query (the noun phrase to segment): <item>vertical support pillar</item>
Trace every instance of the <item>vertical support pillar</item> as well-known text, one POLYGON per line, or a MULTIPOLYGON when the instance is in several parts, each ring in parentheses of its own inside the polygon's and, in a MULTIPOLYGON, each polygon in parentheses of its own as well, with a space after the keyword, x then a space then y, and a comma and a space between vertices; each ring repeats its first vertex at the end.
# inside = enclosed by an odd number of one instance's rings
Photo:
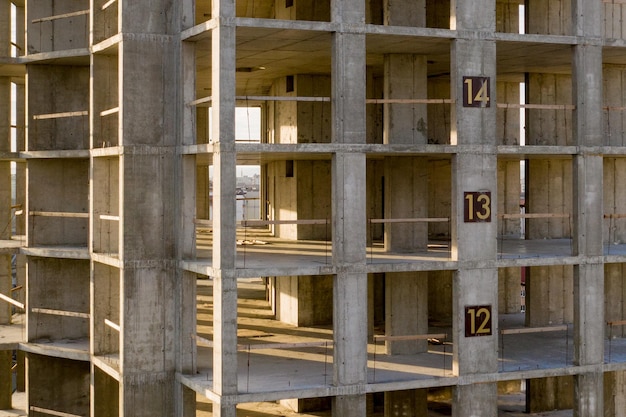
POLYGON ((574 360, 577 365, 598 365, 598 370, 575 376, 574 414, 581 417, 604 415, 604 379, 601 367, 604 360, 604 266, 602 262, 603 246, 602 232, 603 214, 603 156, 594 151, 594 147, 602 145, 603 70, 602 65, 603 7, 601 3, 572 0, 573 33, 580 39, 573 52, 573 96, 576 106, 574 117, 574 139, 580 150, 573 163, 575 232, 574 237, 574 248, 577 254, 586 256, 588 260, 585 264, 576 266, 574 277, 574 360))
POLYGON ((181 355, 186 356, 187 352, 181 352, 182 344, 177 340, 180 314, 176 293, 183 277, 179 268, 181 208, 170 203, 178 200, 181 180, 180 161, 176 154, 181 142, 179 102, 172 97, 180 97, 180 41, 172 33, 178 33, 180 12, 174 9, 168 0, 137 0, 130 2, 119 2, 119 27, 123 37, 119 47, 119 144, 124 149, 119 158, 119 199, 121 229, 119 247, 121 268, 120 281, 120 350, 119 413, 120 417, 135 416, 174 415, 176 407, 175 376, 181 355), (166 16, 165 9, 173 13, 166 16))
MULTIPOLYGON (((185 375, 194 375, 197 371, 197 349, 195 340, 192 336, 196 331, 197 313, 196 274, 181 270, 181 278, 177 283, 178 305, 177 309, 180 316, 178 330, 179 349, 181 353, 178 358, 177 371, 185 375)), ((181 222, 182 226, 178 235, 179 247, 178 259, 194 259, 196 255, 196 229, 195 225, 196 201, 196 157, 191 155, 182 155, 180 162, 180 177, 179 198, 181 222)), ((182 119, 179 127, 183 145, 196 144, 196 107, 183 105, 194 98, 196 86, 195 78, 196 64, 195 58, 196 54, 195 43, 182 42, 180 70, 184 81, 181 86, 182 93, 179 105, 182 110, 182 119)), ((191 417, 196 415, 196 393, 179 383, 175 392, 176 400, 176 415, 180 417, 191 417)), ((188 22, 186 26, 192 26, 194 11, 192 0, 183 0, 181 22, 188 22)))
MULTIPOLYGON (((368 281, 365 269, 366 255, 366 238, 365 193, 352 193, 354 189, 366 190, 366 154, 338 151, 332 157, 332 176, 333 262, 338 272, 334 277, 333 294, 334 356, 334 384, 338 386, 354 386, 355 394, 334 397, 332 402, 333 414, 348 417, 362 416, 366 414, 366 395, 359 387, 367 382, 367 299, 368 281)), ((334 143, 353 144, 366 142, 366 127, 365 94, 366 89, 365 32, 357 30, 364 24, 365 12, 363 1, 355 0, 342 1, 332 0, 331 5, 331 20, 336 23, 343 23, 344 31, 333 33, 332 64, 332 139, 334 143)))
MULTIPOLYGON (((495 8, 490 0, 451 0, 451 28, 458 31, 459 37, 452 42, 451 95, 456 102, 453 108, 451 141, 458 149, 452 164, 453 221, 452 228, 452 255, 458 259, 459 267, 453 279, 453 373, 461 377, 468 375, 497 372, 498 269, 475 266, 475 261, 494 261, 496 257, 497 225, 497 159, 495 150, 496 138, 496 42, 477 40, 472 32, 495 32, 495 8), (485 320, 488 315, 491 320, 480 332, 477 320, 485 320), (488 88, 474 94, 474 89, 480 90, 483 86, 488 88), (477 77, 468 82, 466 77, 477 77), (477 357, 477 351, 484 352, 477 357), (468 197, 467 193, 475 193, 468 197)), ((454 389, 452 416, 480 415, 486 417, 497 417, 497 383, 483 384, 460 384, 454 389)))
MULTIPOLYGON (((11 179, 10 162, 0 162, 0 240, 9 240, 11 235, 11 209, 12 199, 11 192, 12 188, 11 179)), ((11 83, 9 77, 0 77, 0 153, 11 151, 10 119, 11 111, 11 83)), ((12 357, 12 351, 0 351, 0 410, 12 408, 12 379, 11 375, 12 357)), ((0 57, 6 57, 10 55, 10 31, 11 27, 10 16, 10 8, 11 2, 7 0, 0 0, 0 57)), ((9 297, 12 284, 11 275, 11 255, 3 254, 0 258, 0 293, 9 297)), ((11 305, 4 301, 0 301, 0 324, 11 324, 11 305)))
MULTIPOLYGON (((215 149, 213 156, 214 169, 213 188, 213 267, 219 274, 214 277, 214 337, 213 364, 214 391, 219 395, 223 396, 237 394, 237 284, 235 272, 236 252, 236 195, 235 108, 235 65, 236 55, 234 18, 235 14, 234 0, 218 0, 213 2, 212 16, 219 22, 212 34, 212 104, 213 118, 212 137, 215 149)), ((236 405, 214 404, 213 412, 216 417, 236 417, 236 405)))

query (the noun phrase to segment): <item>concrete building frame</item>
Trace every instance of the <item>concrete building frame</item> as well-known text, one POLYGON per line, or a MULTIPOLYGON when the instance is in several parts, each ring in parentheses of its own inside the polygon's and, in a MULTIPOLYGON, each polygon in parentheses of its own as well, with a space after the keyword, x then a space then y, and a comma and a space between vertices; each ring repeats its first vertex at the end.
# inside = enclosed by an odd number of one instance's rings
POLYGON ((240 404, 275 401, 298 412, 328 408, 333 416, 423 416, 436 401, 445 403, 453 416, 499 416, 498 398, 505 392, 525 393, 526 412, 572 409, 575 416, 626 416, 626 193, 619 180, 626 171, 626 42, 625 3, 605 0, 41 0, 0 0, 0 410, 14 409, 14 391, 26 393, 24 414, 36 416, 197 416, 199 397, 211 403, 213 417, 235 417, 240 404), (261 167, 260 219, 237 219, 237 168, 241 164, 261 167), (236 134, 236 107, 260 107, 261 140, 241 141, 236 134), (259 287, 268 317, 261 325, 242 311, 259 287))

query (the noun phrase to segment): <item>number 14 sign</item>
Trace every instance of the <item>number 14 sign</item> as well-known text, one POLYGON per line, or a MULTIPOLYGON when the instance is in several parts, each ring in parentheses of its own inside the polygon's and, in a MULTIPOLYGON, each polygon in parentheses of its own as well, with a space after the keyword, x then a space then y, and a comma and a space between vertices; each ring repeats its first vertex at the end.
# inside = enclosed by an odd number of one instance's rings
POLYGON ((463 107, 490 107, 490 77, 479 77, 463 76, 463 107))

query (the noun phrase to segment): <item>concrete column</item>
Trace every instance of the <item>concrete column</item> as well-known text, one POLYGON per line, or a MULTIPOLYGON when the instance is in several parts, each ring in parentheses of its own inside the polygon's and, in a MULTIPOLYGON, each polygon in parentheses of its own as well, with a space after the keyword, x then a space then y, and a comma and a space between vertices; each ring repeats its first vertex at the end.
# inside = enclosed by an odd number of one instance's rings
MULTIPOLYGON (((235 76, 235 30, 231 18, 235 17, 234 1, 220 0, 212 3, 212 17, 219 19, 219 24, 212 32, 212 96, 213 126, 212 136, 215 148, 213 159, 214 168, 213 189, 213 266, 218 273, 214 278, 213 369, 213 388, 218 395, 231 395, 237 393, 237 285, 235 273, 236 251, 236 189, 235 116, 235 108, 234 95, 236 83, 235 76)), ((216 417, 236 417, 236 405, 214 404, 213 413, 216 417)))
POLYGON ((181 351, 184 345, 179 342, 180 306, 182 291, 179 281, 184 278, 177 265, 181 247, 179 223, 183 214, 179 206, 173 206, 171 201, 179 201, 182 178, 180 161, 175 152, 181 141, 179 108, 183 105, 172 98, 177 96, 180 89, 180 44, 169 34, 178 30, 178 12, 171 11, 171 2, 166 0, 119 2, 119 29, 125 36, 119 47, 119 144, 124 147, 119 164, 120 221, 124 232, 120 237, 120 345, 119 416, 136 416, 173 415, 176 408, 174 376, 180 364, 181 356, 186 357, 190 353, 181 351))
MULTIPOLYGON (((474 38, 474 31, 495 31, 495 7, 491 0, 451 0, 451 28, 459 31, 460 37, 452 42, 451 95, 457 102, 453 105, 451 143, 459 148, 452 162, 452 254, 459 262, 459 268, 453 277, 453 373, 458 376, 497 372, 498 272, 496 268, 475 268, 474 262, 482 260, 496 260, 497 226, 497 158, 492 150, 496 143, 496 58, 495 43, 491 41, 479 41, 474 38), (466 77, 486 77, 489 85, 489 94, 481 94, 477 107, 464 107, 464 100, 468 95, 464 87, 474 86, 473 81, 468 83, 466 77), (491 319, 491 333, 466 337, 466 326, 477 323, 466 316, 475 313, 474 319, 479 317, 476 307, 483 309, 481 315, 483 321, 488 314, 491 319), (467 222, 463 211, 467 200, 465 193, 478 193, 482 195, 479 217, 472 209, 476 209, 471 200, 467 203, 469 212, 474 213, 467 220, 477 219, 485 221, 467 222), (462 35, 467 31, 468 40, 462 35), (483 352, 479 357, 474 352, 483 352)), ((480 415, 486 417, 497 417, 497 383, 458 385, 454 390, 452 416, 480 415)), ((472 104, 477 95, 471 93, 472 104)))
MULTIPOLYGON (((333 249, 337 252, 341 251, 343 256, 332 256, 341 272, 335 275, 333 290, 334 362, 334 385, 359 385, 367 383, 367 355, 368 281, 365 269, 366 240, 365 235, 365 194, 356 195, 349 191, 357 187, 364 190, 365 180, 365 156, 361 154, 341 154, 334 155, 333 192, 334 213, 333 218, 333 249)), ((366 401, 365 394, 336 397, 333 402, 333 415, 352 416, 357 417, 365 414, 366 401)))
MULTIPOLYGON (((10 162, 0 162, 0 240, 9 240, 12 233, 11 222, 11 189, 12 191, 10 162)), ((11 109, 10 78, 6 77, 0 77, 0 152, 10 152, 10 119, 11 109)), ((0 293, 10 297, 10 289, 12 288, 11 267, 11 254, 2 254, 0 257, 0 293)), ((12 306, 8 303, 4 301, 0 301, 0 324, 9 324, 11 320, 11 312, 12 306)), ((9 3, 3 0, 0 4, 6 10, 9 3)), ((0 36, 0 41, 5 37, 0 36)), ((4 28, 0 24, 0 30, 4 28)))
MULTIPOLYGON (((333 294, 334 364, 333 381, 336 386, 355 386, 354 391, 367 382, 367 313, 368 281, 365 269, 366 255, 366 208, 365 193, 352 193, 354 189, 366 190, 366 162, 365 153, 337 152, 332 156, 332 223, 333 263, 339 272, 334 277, 333 294)), ((357 30, 353 32, 350 28, 362 26, 365 22, 365 2, 358 0, 332 0, 331 5, 331 21, 342 24, 348 30, 333 33, 331 86, 332 92, 332 142, 339 144, 366 144, 366 117, 365 94, 366 90, 365 35, 357 30)), ((366 415, 366 394, 335 396, 332 401, 332 414, 350 417, 366 415)))
MULTIPOLYGON (((603 145, 603 75, 601 38, 604 33, 603 4, 581 0, 572 0, 573 33, 580 37, 585 37, 585 41, 574 47, 573 72, 573 93, 576 106, 574 132, 575 143, 580 146, 581 152, 574 160, 574 195, 578 196, 574 204, 575 224, 574 246, 577 254, 597 258, 597 263, 592 261, 575 267, 574 300, 575 307, 574 334, 574 360, 577 365, 601 365, 604 361, 604 326, 605 322, 604 299, 604 267, 600 257, 603 253, 603 182, 603 157, 589 148, 603 145)), ((575 394, 574 415, 582 417, 604 415, 604 378, 601 371, 575 375, 575 394)))
POLYGON ((497 383, 485 383, 487 384, 458 385, 453 388, 452 407, 452 417, 483 416, 498 416, 497 404, 498 388, 497 383))

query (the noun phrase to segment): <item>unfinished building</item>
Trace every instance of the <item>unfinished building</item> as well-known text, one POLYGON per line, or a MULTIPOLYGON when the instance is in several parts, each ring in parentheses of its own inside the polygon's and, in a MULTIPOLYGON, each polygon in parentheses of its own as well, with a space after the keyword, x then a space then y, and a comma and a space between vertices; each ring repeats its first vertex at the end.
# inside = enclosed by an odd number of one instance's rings
POLYGON ((626 173, 626 3, 615 0, 0 0, 0 410, 20 407, 24 416, 206 416, 205 401, 214 416, 234 417, 250 403, 279 403, 298 412, 327 409, 334 416, 424 416, 441 406, 448 415, 497 417, 505 393, 524 393, 523 408, 529 412, 571 410, 576 417, 626 416, 626 188, 619 186, 626 173), (237 186, 238 167, 259 167, 259 197, 242 199, 237 186), (258 215, 237 215, 241 200, 258 202, 258 215))

